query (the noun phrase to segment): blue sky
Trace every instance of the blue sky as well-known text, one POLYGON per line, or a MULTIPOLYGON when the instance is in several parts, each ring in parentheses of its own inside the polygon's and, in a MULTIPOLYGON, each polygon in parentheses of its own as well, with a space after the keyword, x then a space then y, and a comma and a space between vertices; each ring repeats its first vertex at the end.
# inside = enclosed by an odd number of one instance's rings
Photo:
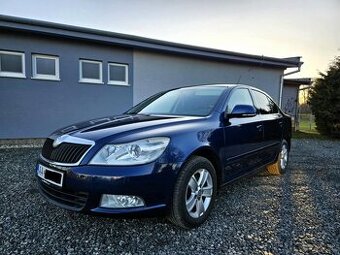
POLYGON ((60 0, 56 1, 44 0, 21 1, 17 0, 0 0, 0 14, 31 18, 124 33, 195 45, 254 54, 280 57, 303 56, 304 65, 301 72, 295 77, 317 77, 318 70, 324 71, 329 63, 336 55, 340 55, 340 0, 245 0, 213 0, 207 1, 199 0, 165 1, 147 0, 143 1, 129 0, 122 1, 114 0, 60 0))

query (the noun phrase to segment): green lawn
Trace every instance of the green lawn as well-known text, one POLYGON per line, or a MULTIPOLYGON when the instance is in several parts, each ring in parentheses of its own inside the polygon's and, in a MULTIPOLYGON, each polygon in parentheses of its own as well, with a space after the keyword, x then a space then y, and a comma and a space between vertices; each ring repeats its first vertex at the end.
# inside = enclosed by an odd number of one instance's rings
POLYGON ((299 126, 299 130, 303 132, 314 133, 318 133, 318 131, 316 129, 315 120, 314 122, 314 117, 309 114, 300 114, 300 118, 299 119, 300 121, 299 126))
POLYGON ((312 118, 311 119, 310 114, 300 114, 300 120, 299 127, 299 131, 297 131, 293 132, 293 138, 300 139, 306 138, 307 139, 332 139, 334 138, 327 137, 323 135, 322 135, 317 131, 314 119, 314 117, 312 118))
POLYGON ((325 139, 325 137, 319 134, 319 133, 316 129, 314 118, 310 118, 310 115, 308 114, 301 114, 300 116, 299 131, 293 132, 293 138, 300 139, 306 138, 313 139, 325 139))
POLYGON ((310 132, 298 131, 294 131, 292 134, 292 138, 295 139, 330 139, 322 135, 317 132, 310 132))
POLYGON ((317 129, 316 131, 316 126, 314 121, 310 122, 310 121, 305 119, 301 119, 299 125, 300 132, 301 131, 311 133, 318 133, 317 129))

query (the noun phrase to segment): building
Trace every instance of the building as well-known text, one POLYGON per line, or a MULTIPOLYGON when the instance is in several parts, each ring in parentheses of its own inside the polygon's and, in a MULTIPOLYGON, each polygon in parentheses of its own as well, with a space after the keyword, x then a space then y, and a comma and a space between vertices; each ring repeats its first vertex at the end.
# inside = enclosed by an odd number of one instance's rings
POLYGON ((134 104, 159 91, 186 85, 209 83, 241 83, 255 86, 268 92, 279 104, 282 96, 282 79, 284 71, 288 68, 297 68, 301 67, 300 57, 284 58, 277 58, 232 52, 175 43, 79 27, 0 15, 0 139, 35 138, 45 137, 55 129, 72 123, 94 118, 122 113, 134 104))
POLYGON ((290 79, 284 79, 283 88, 282 98, 282 102, 281 106, 282 110, 291 116, 292 116, 294 127, 297 131, 299 127, 299 120, 298 116, 299 112, 299 92, 301 88, 299 87, 304 85, 304 89, 308 89, 309 87, 312 83, 312 79, 310 78, 292 78, 290 79))

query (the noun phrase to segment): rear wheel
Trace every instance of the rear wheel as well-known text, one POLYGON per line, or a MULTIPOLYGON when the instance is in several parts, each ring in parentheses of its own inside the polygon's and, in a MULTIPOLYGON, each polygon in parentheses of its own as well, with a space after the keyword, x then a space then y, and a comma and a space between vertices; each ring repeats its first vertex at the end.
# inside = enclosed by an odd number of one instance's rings
POLYGON ((276 162, 272 164, 267 166, 266 168, 269 173, 275 175, 279 175, 284 174, 288 164, 289 154, 289 148, 288 144, 286 140, 283 140, 280 153, 276 162))
POLYGON ((205 158, 197 156, 192 156, 184 166, 180 173, 175 186, 172 202, 170 210, 169 220, 178 226, 188 229, 201 225, 207 218, 213 206, 216 194, 217 182, 216 172, 210 161, 205 158))

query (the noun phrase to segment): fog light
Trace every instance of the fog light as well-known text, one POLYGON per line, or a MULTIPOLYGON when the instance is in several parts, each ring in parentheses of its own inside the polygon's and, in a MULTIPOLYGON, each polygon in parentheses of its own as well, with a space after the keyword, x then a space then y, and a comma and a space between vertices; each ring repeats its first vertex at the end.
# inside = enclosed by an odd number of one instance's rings
POLYGON ((100 206, 100 207, 111 208, 123 208, 140 207, 145 205, 143 199, 137 196, 121 195, 117 195, 103 194, 101 199, 100 206))

